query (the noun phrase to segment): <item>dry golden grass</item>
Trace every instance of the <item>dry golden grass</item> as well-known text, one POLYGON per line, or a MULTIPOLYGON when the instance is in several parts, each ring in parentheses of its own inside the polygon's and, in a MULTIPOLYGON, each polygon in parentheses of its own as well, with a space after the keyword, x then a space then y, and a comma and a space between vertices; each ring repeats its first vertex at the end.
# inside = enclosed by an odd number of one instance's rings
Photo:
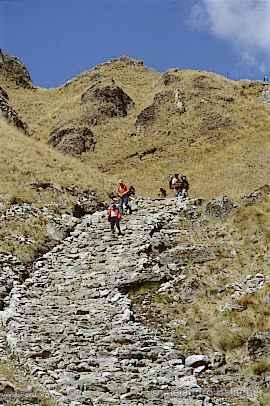
POLYGON ((117 179, 120 175, 136 186, 139 193, 145 195, 156 195, 160 186, 167 186, 168 174, 177 171, 183 171, 191 180, 191 194, 206 197, 222 194, 227 194, 236 197, 260 186, 268 181, 270 173, 269 157, 270 143, 268 132, 270 125, 270 114, 258 99, 262 86, 258 84, 250 87, 246 84, 229 80, 219 75, 205 72, 187 70, 169 71, 172 83, 164 84, 164 76, 141 65, 120 60, 99 66, 74 78, 68 85, 54 89, 22 89, 14 86, 11 82, 5 84, 12 103, 29 125, 35 138, 46 142, 49 134, 53 129, 66 125, 87 123, 87 117, 91 112, 91 105, 85 106, 80 103, 81 96, 88 87, 99 82, 106 83, 112 79, 135 101, 135 106, 125 118, 112 118, 93 128, 98 141, 95 153, 84 154, 80 159, 94 168, 102 168, 107 178, 117 179), (154 95, 162 93, 154 122, 143 132, 130 136, 135 130, 134 124, 139 113, 145 108, 153 103, 154 95), (174 106, 174 93, 177 88, 183 92, 187 112, 182 115, 176 112, 174 106), (140 153, 152 147, 157 147, 157 152, 142 159, 128 157, 136 152, 140 153), (223 124, 224 117, 229 119, 230 125, 223 124))
MULTIPOLYGON (((47 182, 51 182, 59 186, 76 186, 87 189, 96 189, 104 193, 105 190, 111 190, 114 184, 114 180, 107 178, 94 167, 88 163, 84 163, 79 160, 69 156, 65 156, 54 150, 44 143, 25 136, 14 128, 10 126, 2 119, 0 122, 0 142, 2 146, 0 153, 0 169, 1 173, 0 184, 0 191, 2 196, 9 200, 16 198, 28 202, 35 202, 40 205, 48 202, 52 203, 52 195, 49 193, 40 193, 33 190, 30 184, 38 181, 47 182)), ((63 202, 68 201, 69 196, 62 195, 63 202)))
POLYGON ((259 398, 258 402, 258 406, 270 406, 270 392, 266 392, 262 394, 259 398))
MULTIPOLYGON (((38 192, 32 188, 31 183, 36 182, 50 182, 58 186, 76 186, 83 189, 92 189, 100 191, 99 198, 105 198, 106 192, 113 190, 116 179, 106 178, 94 167, 77 159, 63 155, 51 148, 43 142, 28 137, 11 126, 7 124, 5 120, 0 119, 0 143, 2 147, 0 151, 0 199, 7 207, 13 202, 27 202, 39 207, 48 206, 57 211, 71 211, 75 199, 70 194, 48 191, 38 192)), ((46 238, 46 223, 43 216, 27 220, 16 218, 1 223, 0 232, 0 252, 6 252, 15 254, 24 262, 30 261, 43 245, 46 238), (25 237, 33 241, 33 244, 23 244, 16 238, 25 237)))

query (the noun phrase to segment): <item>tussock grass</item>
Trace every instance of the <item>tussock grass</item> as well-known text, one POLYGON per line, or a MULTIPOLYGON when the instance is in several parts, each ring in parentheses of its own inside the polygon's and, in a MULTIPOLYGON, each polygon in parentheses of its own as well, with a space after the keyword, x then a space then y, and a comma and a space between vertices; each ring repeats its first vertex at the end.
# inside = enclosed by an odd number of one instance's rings
POLYGON ((38 401, 38 404, 42 406, 56 406, 56 402, 37 385, 37 383, 29 377, 25 370, 20 369, 16 366, 15 366, 11 360, 5 359, 7 360, 1 360, 0 365, 0 380, 9 382, 13 385, 15 389, 15 393, 8 394, 8 396, 2 395, 6 406, 13 406, 16 404, 26 403, 24 402, 30 403, 38 401), (31 390, 29 392, 25 392, 27 386, 31 386, 31 390))
POLYGON ((247 371, 248 374, 255 375, 269 375, 270 371, 270 358, 268 357, 252 363, 248 366, 247 371))
MULTIPOLYGON (((113 184, 111 179, 106 179, 96 168, 92 167, 89 163, 85 164, 72 157, 62 155, 45 144, 24 135, 9 125, 2 119, 0 122, 0 143, 3 146, 0 151, 0 169, 1 173, 0 184, 0 193, 10 201, 16 199, 27 202, 36 202, 40 204, 49 202, 53 199, 50 193, 39 193, 34 191, 31 186, 31 183, 40 181, 45 182, 51 182, 59 186, 77 186, 83 189, 96 189, 104 193, 105 189, 110 190, 113 184)), ((69 196, 62 196, 62 200, 66 200, 69 196)))
POLYGON ((242 346, 246 341, 249 335, 247 330, 238 327, 234 327, 234 328, 230 325, 226 323, 220 321, 215 324, 210 331, 210 337, 211 343, 215 349, 220 350, 226 353, 231 351, 242 346))
POLYGON ((135 106, 129 113, 127 117, 110 119, 93 128, 97 141, 96 153, 88 153, 80 157, 82 161, 93 168, 101 168, 106 176, 115 179, 123 177, 130 183, 136 186, 139 194, 156 196, 160 186, 167 187, 168 174, 180 171, 186 173, 190 180, 192 196, 209 197, 226 194, 234 198, 255 189, 268 181, 270 173, 269 157, 270 149, 270 140, 268 134, 270 126, 270 114, 258 100, 262 85, 250 86, 241 82, 232 81, 213 73, 188 70, 170 70, 169 75, 174 79, 169 83, 164 85, 164 76, 139 64, 131 65, 127 61, 120 60, 99 66, 74 78, 68 85, 54 89, 20 89, 9 83, 5 83, 12 103, 32 130, 33 137, 46 142, 51 131, 59 126, 86 124, 91 113, 91 105, 81 105, 81 96, 87 88, 94 84, 110 82, 112 78, 135 102, 135 106), (157 93, 163 94, 157 106, 157 113, 153 124, 143 132, 131 137, 130 134, 136 132, 134 124, 139 113, 152 103, 157 93), (187 112, 183 114, 176 113, 174 107, 174 93, 177 88, 183 93, 187 112), (140 160, 139 157, 129 158, 133 153, 140 153, 156 146, 157 152, 140 160), (227 118, 232 124, 218 127, 218 123, 227 118))
POLYGON ((259 398, 258 402, 258 406, 270 406, 270 392, 266 392, 262 394, 259 398))
POLYGON ((5 253, 9 252, 18 257, 21 261, 25 262, 29 262, 32 258, 39 250, 43 246, 46 241, 46 221, 42 216, 37 218, 33 218, 22 220, 17 219, 8 221, 1 225, 0 230, 0 252, 5 253), (23 237, 32 242, 28 244, 18 241, 17 237, 23 237))

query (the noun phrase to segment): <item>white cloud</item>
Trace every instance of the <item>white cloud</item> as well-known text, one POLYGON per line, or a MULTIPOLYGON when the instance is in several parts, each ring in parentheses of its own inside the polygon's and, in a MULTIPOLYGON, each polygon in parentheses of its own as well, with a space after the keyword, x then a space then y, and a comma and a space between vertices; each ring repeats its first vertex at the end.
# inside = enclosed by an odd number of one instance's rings
POLYGON ((246 63, 250 65, 255 64, 258 56, 263 54, 266 56, 270 49, 270 0, 196 0, 192 7, 191 17, 191 21, 193 28, 200 29, 208 29, 214 35, 219 38, 232 42, 241 52, 241 59, 246 63))

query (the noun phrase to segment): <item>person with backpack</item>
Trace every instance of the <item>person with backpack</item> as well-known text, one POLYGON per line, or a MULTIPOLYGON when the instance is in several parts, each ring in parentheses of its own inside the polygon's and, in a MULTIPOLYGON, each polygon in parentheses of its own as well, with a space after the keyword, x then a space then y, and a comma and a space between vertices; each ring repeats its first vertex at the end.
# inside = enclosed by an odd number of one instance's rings
POLYGON ((115 202, 113 201, 107 210, 107 217, 111 227, 112 234, 116 233, 115 232, 115 225, 118 232, 118 235, 123 235, 120 228, 120 221, 122 216, 120 211, 115 202))
POLYGON ((189 185, 189 183, 186 176, 184 175, 182 175, 181 178, 181 197, 185 199, 188 197, 189 185))
POLYGON ((120 202, 119 206, 122 214, 123 213, 124 205, 126 209, 131 215, 131 208, 129 204, 129 190, 128 186, 124 183, 122 179, 120 179, 117 186, 117 193, 120 198, 120 202))
POLYGON ((180 174, 176 173, 170 180, 170 188, 174 190, 176 198, 181 196, 181 191, 182 183, 180 174))

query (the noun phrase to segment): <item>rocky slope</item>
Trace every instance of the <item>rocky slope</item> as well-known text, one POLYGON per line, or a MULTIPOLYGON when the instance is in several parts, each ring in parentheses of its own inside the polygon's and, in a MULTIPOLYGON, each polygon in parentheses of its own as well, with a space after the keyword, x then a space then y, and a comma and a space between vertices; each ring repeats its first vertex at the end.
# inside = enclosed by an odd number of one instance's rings
MULTIPOLYGON (((146 282, 170 279, 175 272, 172 266, 161 265, 156 257, 161 252, 173 244, 173 238, 150 237, 149 231, 158 229, 157 225, 162 223, 169 233, 171 227, 175 227, 177 209, 174 201, 139 201, 138 212, 126 221, 124 239, 112 237, 102 212, 84 218, 83 221, 65 241, 33 264, 33 269, 23 285, 14 280, 7 307, 1 312, 9 348, 49 392, 58 400, 59 404, 74 405, 92 404, 97 405, 153 405, 162 400, 163 404, 210 405, 197 382, 193 366, 199 364, 191 360, 187 365, 183 356, 176 351, 172 342, 164 342, 157 337, 154 331, 149 330, 137 321, 126 293, 130 286, 135 286, 146 282)), ((209 362, 205 356, 203 364, 209 362)))
MULTIPOLYGON (((59 405, 156 405, 254 405, 261 392, 268 387, 265 375, 246 376, 238 363, 245 365, 268 354, 267 343, 269 338, 264 331, 251 331, 246 338, 248 345, 248 354, 231 353, 232 348, 211 343, 202 332, 207 328, 203 319, 194 320, 201 331, 200 336, 204 344, 198 342, 185 318, 186 310, 177 321, 168 310, 171 305, 176 309, 186 302, 191 310, 200 303, 198 293, 201 286, 205 288, 208 266, 227 256, 219 251, 219 244, 213 245, 208 238, 204 243, 195 240, 187 242, 187 238, 199 224, 202 232, 210 233, 209 226, 214 221, 215 238, 222 233, 225 242, 224 223, 219 220, 239 209, 226 198, 204 204, 200 199, 179 204, 175 199, 152 200, 141 199, 137 201, 134 214, 123 219, 124 237, 112 237, 103 211, 84 217, 69 237, 49 252, 36 260, 30 269, 26 270, 20 264, 10 262, 11 271, 1 281, 3 289, 7 286, 6 277, 11 287, 3 296, 1 316, 3 324, 3 335, 2 353, 12 354, 42 386, 59 405), (163 310, 152 316, 160 302, 151 301, 158 296, 165 299, 163 310), (260 351, 256 353, 254 342, 255 336, 260 342, 260 351), (183 227, 183 221, 190 221, 188 229, 183 227), (140 304, 138 299, 141 295, 144 299, 140 304)), ((270 282, 267 270, 259 275, 255 266, 252 276, 239 282, 237 273, 230 274, 226 285, 219 293, 226 292, 222 299, 218 296, 215 305, 208 297, 208 318, 212 317, 212 308, 218 309, 236 291, 230 309, 237 305, 240 297, 263 290, 270 282)), ((214 290, 221 279, 219 274, 212 282, 214 290)), ((216 343, 222 340, 222 333, 217 331, 216 343)), ((233 342, 237 336, 237 329, 232 319, 232 331, 236 328, 233 342)), ((222 316, 217 323, 228 323, 222 316)), ((245 346, 245 339, 237 347, 245 346)), ((240 256, 240 252, 229 257, 240 256)), ((268 258, 266 251, 264 262, 268 258)))
POLYGON ((260 187, 269 181, 269 87, 260 82, 232 81, 213 73, 174 69, 162 74, 146 68, 142 62, 123 57, 100 65, 55 89, 43 89, 35 87, 26 68, 18 59, 5 54, 0 57, 0 139, 5 148, 1 148, 0 211, 0 308, 2 323, 0 334, 0 400, 5 404, 78 405, 229 405, 234 406, 269 405, 270 360, 269 261, 270 223, 269 186, 260 187), (166 187, 168 172, 185 171, 191 183, 191 197, 201 196, 181 204, 173 199, 138 199, 135 212, 123 220, 124 238, 112 237, 102 210, 119 177, 125 177, 144 196, 156 196, 160 186, 166 187), (223 197, 209 200, 220 193, 223 197))

